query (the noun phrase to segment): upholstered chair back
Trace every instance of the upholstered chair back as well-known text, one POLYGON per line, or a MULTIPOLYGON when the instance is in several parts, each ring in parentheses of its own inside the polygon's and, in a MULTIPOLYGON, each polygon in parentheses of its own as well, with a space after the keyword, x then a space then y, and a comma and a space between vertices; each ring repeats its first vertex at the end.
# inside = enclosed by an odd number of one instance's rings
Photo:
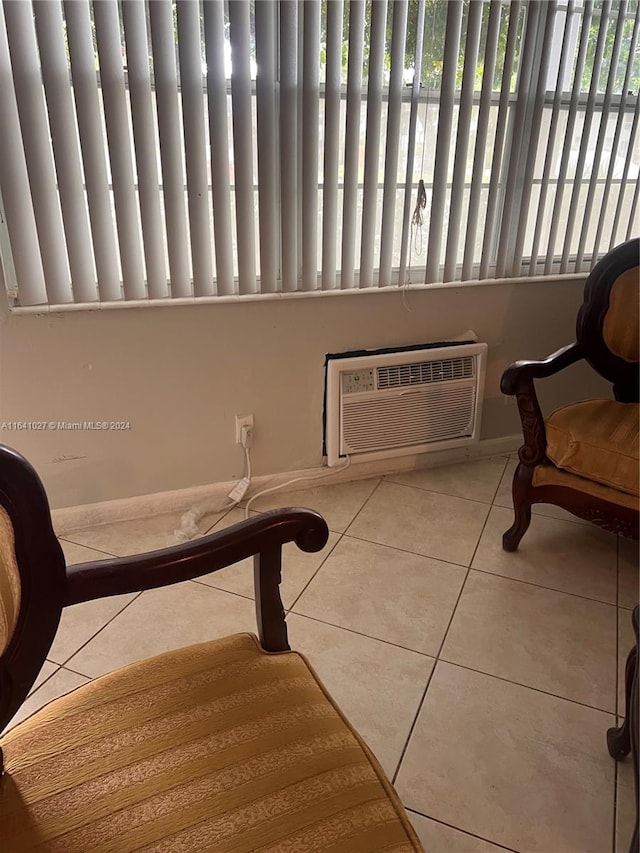
POLYGON ((621 402, 639 402, 640 360, 640 265, 640 239, 635 238, 615 248, 596 264, 585 283, 584 302, 578 314, 576 336, 578 343, 582 346, 587 360, 598 373, 613 384, 614 397, 621 402))
POLYGON ((65 596, 66 578, 64 557, 52 527, 48 502, 39 478, 32 466, 17 452, 0 444, 0 731, 4 727, 27 696, 45 660, 56 633, 65 596))
POLYGON ((640 300, 639 296, 640 278, 640 266, 636 265, 620 274, 613 283, 609 295, 609 305, 604 318, 603 329, 603 338, 609 350, 616 356, 628 362, 637 363, 640 359, 640 300))
POLYGON ((4 653, 13 638, 17 624, 21 595, 21 583, 16 560, 13 527, 10 517, 4 508, 0 507, 0 656, 4 653))

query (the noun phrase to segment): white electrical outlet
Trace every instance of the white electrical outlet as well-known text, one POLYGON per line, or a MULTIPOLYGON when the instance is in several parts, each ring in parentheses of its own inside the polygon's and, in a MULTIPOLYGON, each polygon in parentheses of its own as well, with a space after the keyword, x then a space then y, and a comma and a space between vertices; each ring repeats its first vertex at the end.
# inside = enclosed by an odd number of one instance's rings
POLYGON ((243 427, 247 426, 253 429, 254 423, 254 417, 253 413, 248 415, 235 415, 235 424, 236 444, 241 444, 241 432, 243 427))

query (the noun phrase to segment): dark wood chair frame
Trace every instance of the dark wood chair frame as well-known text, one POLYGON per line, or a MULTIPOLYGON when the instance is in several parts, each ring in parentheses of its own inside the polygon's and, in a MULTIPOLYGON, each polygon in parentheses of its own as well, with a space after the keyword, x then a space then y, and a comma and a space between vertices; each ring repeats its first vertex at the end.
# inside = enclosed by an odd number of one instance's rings
POLYGON ((617 761, 621 761, 631 752, 633 766, 636 809, 635 822, 630 845, 630 853, 638 853, 639 847, 639 830, 638 803, 640 796, 639 771, 639 693, 640 689, 638 668, 639 644, 639 613, 640 607, 636 606, 632 614, 632 625, 635 637, 635 643, 628 655, 625 668, 625 713, 623 725, 616 728, 610 728, 607 732, 607 743, 609 754, 617 761))
POLYGON ((585 284, 584 300, 577 317, 576 341, 541 361, 518 361, 507 368, 501 379, 502 394, 515 395, 521 420, 524 442, 518 452, 519 464, 514 475, 512 490, 515 517, 513 525, 503 534, 503 549, 515 552, 531 521, 531 506, 536 503, 555 504, 610 531, 634 539, 639 537, 639 511, 586 494, 578 489, 554 485, 534 486, 532 480, 535 467, 542 464, 552 464, 546 454, 546 435, 544 418, 536 395, 535 380, 551 376, 584 358, 604 378, 612 383, 615 400, 622 402, 638 402, 640 397, 640 364, 627 362, 610 351, 603 337, 603 324, 607 313, 612 285, 621 274, 639 264, 640 240, 634 239, 612 250, 594 267, 585 284))
MULTIPOLYGON (((531 521, 531 506, 536 503, 550 503, 564 508, 580 518, 591 521, 605 529, 637 540, 639 536, 639 514, 637 509, 627 508, 587 494, 577 489, 556 485, 534 486, 532 480, 535 466, 552 463, 546 455, 546 434, 544 418, 536 395, 535 380, 546 378, 583 359, 613 385, 614 399, 624 403, 638 402, 640 395, 640 364, 624 361, 609 350, 603 337, 603 326, 609 303, 611 288, 618 276, 639 263, 640 240, 634 239, 614 249, 594 267, 585 284, 584 299, 577 318, 576 342, 559 350, 542 361, 520 361, 511 365, 502 376, 501 390, 504 394, 515 395, 522 424, 524 442, 518 451, 519 463, 514 475, 512 490, 514 509, 514 524, 503 534, 503 548, 508 551, 516 550, 531 521)), ((636 805, 640 796, 638 754, 638 606, 632 619, 636 642, 627 659, 625 674, 625 719, 622 725, 607 731, 607 745, 611 757, 619 761, 632 754, 636 805)), ((638 853, 638 809, 629 852, 638 853)))
POLYGON ((260 642, 265 652, 289 651, 285 614, 280 595, 282 545, 293 541, 303 552, 321 551, 328 539, 328 528, 323 518, 313 510, 296 508, 274 510, 187 543, 135 556, 82 563, 66 567, 64 556, 53 529, 47 497, 37 473, 20 454, 0 444, 0 504, 7 513, 13 526, 15 555, 21 582, 21 600, 16 628, 7 649, 0 658, 0 731, 8 723, 27 696, 38 675, 55 636, 63 607, 94 599, 151 589, 199 577, 253 556, 257 626, 260 642))

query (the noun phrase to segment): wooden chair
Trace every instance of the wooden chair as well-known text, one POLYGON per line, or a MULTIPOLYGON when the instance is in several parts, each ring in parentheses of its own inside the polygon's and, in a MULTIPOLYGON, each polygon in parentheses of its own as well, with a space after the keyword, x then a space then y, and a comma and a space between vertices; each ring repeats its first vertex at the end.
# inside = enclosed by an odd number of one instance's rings
POLYGON ((0 850, 10 853, 32 849, 84 853, 103 851, 235 851, 422 851, 402 806, 375 758, 350 726, 302 655, 290 651, 279 589, 282 544, 293 540, 303 551, 319 551, 328 539, 327 525, 318 513, 303 509, 275 510, 196 541, 143 555, 67 566, 52 528, 46 496, 37 474, 21 455, 0 444, 0 732, 24 701, 40 670, 55 635, 63 607, 96 598, 153 588, 194 578, 254 555, 258 635, 240 634, 162 654, 95 679, 30 716, 0 737, 3 773, 0 783, 0 850))
POLYGON ((638 853, 640 847, 639 840, 639 808, 640 794, 639 763, 640 715, 639 711, 640 697, 640 689, 638 673, 639 618, 640 608, 637 604, 633 611, 631 620, 635 641, 627 657, 625 668, 625 697, 624 718, 620 726, 610 728, 607 732, 607 746, 611 757, 618 761, 623 761, 631 752, 633 772, 636 809, 635 818, 629 849, 629 853, 638 853))
POLYGON ((531 521, 531 506, 536 503, 555 504, 610 531, 638 540, 639 529, 638 490, 639 454, 638 450, 639 392, 639 298, 640 288, 639 265, 640 240, 634 239, 613 249, 594 267, 585 284, 584 301, 577 318, 576 342, 560 350, 542 361, 519 361, 507 368, 501 379, 502 393, 516 396, 525 442, 519 450, 519 462, 513 481, 514 524, 503 535, 503 548, 508 551, 516 550, 531 521), (599 374, 612 383, 614 400, 591 400, 574 403, 556 410, 545 420, 537 399, 534 381, 553 375, 584 358, 599 374))

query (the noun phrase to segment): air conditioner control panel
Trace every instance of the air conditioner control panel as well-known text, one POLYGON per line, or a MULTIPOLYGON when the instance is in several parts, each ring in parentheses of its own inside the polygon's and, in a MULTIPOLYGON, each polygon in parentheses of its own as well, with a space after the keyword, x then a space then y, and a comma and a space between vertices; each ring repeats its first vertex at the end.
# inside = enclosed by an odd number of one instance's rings
POLYGON ((373 369, 363 369, 354 371, 341 373, 342 387, 342 392, 345 394, 375 391, 375 378, 373 369))

